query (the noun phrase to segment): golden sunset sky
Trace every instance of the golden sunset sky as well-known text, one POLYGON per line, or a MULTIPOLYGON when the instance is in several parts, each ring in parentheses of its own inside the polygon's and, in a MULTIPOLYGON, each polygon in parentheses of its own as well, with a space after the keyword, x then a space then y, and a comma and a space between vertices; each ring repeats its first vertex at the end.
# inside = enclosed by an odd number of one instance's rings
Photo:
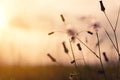
MULTIPOLYGON (((79 19, 82 17, 86 17, 96 21, 100 22, 101 25, 108 25, 106 20, 102 12, 100 11, 99 0, 0 0, 0 62, 4 64, 44 64, 49 63, 51 62, 46 55, 47 53, 51 53, 53 56, 57 57, 58 61, 62 62, 66 62, 66 59, 69 60, 69 57, 63 53, 63 49, 61 47, 61 42, 65 40, 66 40, 65 35, 59 34, 59 33, 52 36, 48 36, 47 34, 52 31, 57 30, 61 30, 65 31, 66 28, 61 20, 60 15, 61 13, 65 16, 67 24, 74 26, 73 28, 74 28, 79 31, 79 29, 83 30, 87 28, 86 26, 89 21, 90 21, 89 19, 87 23, 82 23, 79 19)), ((119 5, 118 0, 103 0, 104 3, 106 8, 106 11, 112 22, 115 23, 117 13, 119 5)), ((94 62, 94 58, 92 61, 91 57, 93 56, 85 54, 85 57, 91 60, 91 62, 94 62)), ((82 38, 86 38, 83 35, 82 38)), ((89 43, 92 44, 93 42, 89 43)), ((109 46, 108 49, 106 50, 109 50, 109 46)))

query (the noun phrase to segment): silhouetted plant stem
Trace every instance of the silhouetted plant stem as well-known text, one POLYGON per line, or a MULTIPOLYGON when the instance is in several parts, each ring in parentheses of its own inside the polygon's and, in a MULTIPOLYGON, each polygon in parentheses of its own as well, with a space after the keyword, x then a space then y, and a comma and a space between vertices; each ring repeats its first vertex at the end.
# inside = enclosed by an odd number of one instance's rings
POLYGON ((107 79, 104 67, 102 61, 101 54, 101 50, 100 45, 98 32, 96 32, 97 40, 98 40, 98 44, 99 54, 99 58, 102 70, 104 73, 103 72, 105 80, 107 80, 107 79))
POLYGON ((71 51, 73 58, 75 61, 74 63, 75 65, 76 72, 78 72, 78 69, 75 56, 74 53, 71 41, 70 40, 69 38, 69 42, 71 50, 71 51))
POLYGON ((110 25, 110 26, 114 32, 114 28, 111 22, 106 13, 105 11, 104 14, 106 18, 110 25))
MULTIPOLYGON (((120 59, 119 46, 117 38, 116 29, 118 22, 117 23, 118 19, 117 19, 115 27, 115 30, 114 28, 108 17, 104 11, 104 14, 110 25, 112 29, 114 36, 116 45, 118 57, 117 70, 117 80, 119 79, 119 71, 120 59)), ((118 12, 118 16, 119 18, 119 14, 120 12, 118 12)))
POLYGON ((85 60, 84 56, 80 43, 77 43, 78 50, 82 52, 81 53, 83 59, 84 65, 88 66, 87 65, 87 64, 85 60))
POLYGON ((117 52, 118 52, 116 47, 112 39, 106 29, 104 27, 105 32, 107 35, 113 46, 117 52))
POLYGON ((88 49, 99 59, 100 57, 91 49, 82 41, 77 37, 75 38, 79 40, 77 41, 79 41, 88 49))
MULTIPOLYGON (((104 11, 104 14, 107 20, 107 19, 111 27, 114 34, 114 37, 115 37, 115 42, 116 42, 117 51, 119 55, 119 45, 118 45, 117 34, 116 34, 116 30, 114 28, 111 22, 106 14, 104 11)), ((117 22, 116 22, 117 23, 117 22)), ((117 24, 116 25, 117 25, 117 24)), ((116 26, 115 27, 116 27, 116 26)))
POLYGON ((120 61, 119 53, 120 55, 119 51, 119 47, 118 43, 117 36, 116 32, 114 31, 115 38, 117 49, 119 59, 120 61))
POLYGON ((87 64, 83 53, 82 51, 82 55, 85 66, 87 66, 87 64))
POLYGON ((120 13, 120 4, 119 7, 117 18, 115 26, 115 31, 116 31, 118 24, 120 13))
POLYGON ((71 50, 71 51, 73 58, 74 62, 74 66, 76 70, 77 76, 78 74, 77 79, 79 80, 79 72, 76 60, 73 49, 72 44, 69 38, 69 42, 71 50))

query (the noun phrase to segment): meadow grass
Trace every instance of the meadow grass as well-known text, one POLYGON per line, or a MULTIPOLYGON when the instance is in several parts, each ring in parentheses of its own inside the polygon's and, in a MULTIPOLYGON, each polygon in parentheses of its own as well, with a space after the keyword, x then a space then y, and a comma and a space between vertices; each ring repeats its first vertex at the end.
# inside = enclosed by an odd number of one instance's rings
MULTIPOLYGON (((115 80, 119 80, 119 76, 120 62, 120 57, 119 46, 117 31, 118 24, 120 12, 120 6, 119 8, 117 18, 115 22, 115 26, 114 27, 111 21, 107 15, 106 12, 106 8, 105 8, 102 0, 99 1, 101 9, 101 10, 104 14, 104 15, 108 22, 109 26, 108 28, 111 28, 111 31, 114 36, 112 38, 110 35, 107 29, 104 26, 103 28, 105 32, 104 35, 105 33, 108 37, 108 40, 110 40, 115 51, 116 51, 118 59, 117 57, 117 64, 115 65, 114 65, 113 69, 116 70, 112 73, 111 73, 112 75, 110 75, 108 72, 110 71, 108 70, 110 65, 109 63, 106 69, 103 63, 102 58, 103 57, 106 62, 110 62, 109 61, 107 54, 105 52, 101 52, 101 47, 102 47, 100 43, 99 35, 99 31, 98 28, 100 27, 99 24, 93 24, 93 25, 95 32, 96 33, 94 33, 90 31, 85 31, 86 32, 89 34, 94 35, 92 34, 96 34, 97 41, 97 45, 96 47, 98 51, 98 54, 93 50, 83 41, 79 38, 79 34, 82 32, 84 32, 84 31, 80 31, 80 33, 75 31, 76 30, 71 29, 67 29, 65 34, 66 34, 69 41, 70 50, 73 58, 73 61, 71 61, 71 64, 74 64, 76 74, 75 72, 74 75, 78 75, 74 77, 79 77, 75 79, 74 79, 72 75, 72 78, 69 80, 82 80, 81 77, 81 73, 78 68, 77 62, 76 61, 75 52, 73 51, 74 47, 73 48, 72 43, 74 43, 76 39, 77 40, 81 43, 77 44, 78 50, 82 51, 82 49, 80 45, 81 44, 85 46, 99 61, 99 65, 100 63, 99 67, 101 67, 101 70, 98 71, 98 73, 103 75, 104 79, 104 80, 115 80), (111 76, 113 75, 114 75, 114 78, 112 79, 112 77, 110 78, 107 76, 111 76), (115 41, 112 40, 114 39, 115 41), (117 65, 117 67, 115 66, 117 65), (116 74, 116 78, 115 76, 116 74)), ((65 25, 65 28, 67 24, 63 15, 62 13, 60 16, 62 20, 65 25)), ((63 46, 65 53, 68 53, 68 49, 66 47, 65 43, 63 43, 63 46)), ((48 33, 48 35, 54 34, 56 32, 50 32, 52 33, 48 33)), ((84 54, 83 56, 83 60, 86 65, 86 63, 84 58, 84 54)), ((88 75, 90 74, 83 74, 87 76, 88 75)), ((85 80, 91 80, 89 79, 82 79, 85 80)), ((98 77, 100 76, 98 75, 94 75, 98 77)), ((99 79, 92 79, 95 80, 99 80, 99 79)), ((101 78, 100 80, 103 80, 101 78)), ((89 78, 91 77, 90 75, 89 78)), ((108 44, 107 46, 109 46, 108 44)), ((85 72, 87 72, 86 70, 85 72)))
MULTIPOLYGON (((67 29, 66 32, 60 32, 66 35, 67 33, 67 38, 69 43, 67 46, 64 40, 62 43, 64 51, 64 53, 69 54, 71 53, 72 55, 71 56, 73 60, 68 62, 71 62, 71 65, 67 66, 69 65, 64 66, 60 65, 55 65, 37 66, 0 66, 0 80, 119 80, 119 78, 120 70, 119 72, 120 66, 120 59, 119 44, 117 34, 117 29, 119 17, 120 11, 120 7, 119 9, 116 22, 114 27, 110 20, 105 11, 106 10, 103 4, 102 0, 100 0, 101 11, 103 12, 112 30, 114 37, 111 37, 108 31, 103 27, 105 31, 105 33, 108 37, 108 40, 110 40, 115 51, 116 51, 118 58, 117 66, 116 68, 116 63, 113 63, 105 65, 103 64, 102 57, 103 57, 106 62, 110 62, 109 61, 107 54, 105 52, 101 52, 101 46, 99 37, 99 33, 98 29, 95 29, 95 33, 86 30, 78 32, 72 29, 67 29), (82 32, 86 32, 91 35, 96 34, 97 42, 98 42, 96 48, 97 46, 98 54, 93 50, 89 47, 88 47, 87 43, 86 43, 79 38, 79 34, 82 32), (91 65, 93 66, 87 65, 87 63, 82 52, 83 49, 82 49, 81 45, 85 46, 99 61, 99 63, 97 63, 101 65, 91 65), (75 45, 82 54, 83 60, 85 64, 86 65, 81 65, 81 66, 77 64, 74 48, 72 44, 77 40, 80 42, 75 45), (67 48, 68 45, 71 48, 67 48), (115 41, 112 40, 115 39, 115 41)), ((56 63, 60 64, 59 63, 55 57, 50 54, 52 53, 47 53, 46 57, 47 55, 51 60, 52 62, 56 63)), ((63 15, 61 14, 60 16, 65 26, 67 25, 67 24, 63 15)), ((54 31, 49 33, 47 34, 50 35, 51 35, 58 31, 54 31)), ((94 25, 94 27, 99 27, 98 25, 94 25)))

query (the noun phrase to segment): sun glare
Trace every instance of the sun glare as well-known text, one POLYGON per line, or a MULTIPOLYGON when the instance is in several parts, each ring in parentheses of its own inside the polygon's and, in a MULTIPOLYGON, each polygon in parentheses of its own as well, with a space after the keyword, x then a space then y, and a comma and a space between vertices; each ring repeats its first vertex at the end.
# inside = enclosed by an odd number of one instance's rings
POLYGON ((0 7, 0 29, 6 28, 7 22, 7 16, 6 16, 4 8, 1 6, 0 7))

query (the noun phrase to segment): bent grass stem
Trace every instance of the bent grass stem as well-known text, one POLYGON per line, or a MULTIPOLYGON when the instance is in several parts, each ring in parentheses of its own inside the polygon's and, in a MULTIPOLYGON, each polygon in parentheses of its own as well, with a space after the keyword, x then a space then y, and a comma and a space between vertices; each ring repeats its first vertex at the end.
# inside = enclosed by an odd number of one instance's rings
POLYGON ((88 49, 99 59, 100 57, 91 49, 82 41, 76 36, 76 40, 77 38, 78 40, 79 41, 88 49))
POLYGON ((107 80, 106 74, 105 71, 102 60, 101 55, 101 50, 100 45, 98 32, 96 32, 96 36, 97 36, 98 43, 99 55, 100 58, 99 58, 102 70, 105 72, 103 73, 104 75, 105 80, 107 80))

